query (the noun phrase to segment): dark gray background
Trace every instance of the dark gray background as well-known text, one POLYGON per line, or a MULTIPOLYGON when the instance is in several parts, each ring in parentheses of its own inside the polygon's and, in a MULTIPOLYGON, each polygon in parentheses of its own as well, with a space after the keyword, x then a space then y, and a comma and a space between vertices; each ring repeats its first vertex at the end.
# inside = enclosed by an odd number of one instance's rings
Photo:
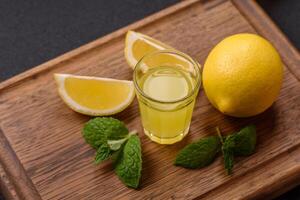
MULTIPOLYGON (((0 5, 0 82, 10 77, 53 58, 61 54, 71 50, 111 32, 179 1, 180 0, 74 0, 24 0, 1 0, 0 5)), ((300 0, 260 0, 258 1, 294 44, 300 50, 300 0)), ((293 200, 300 199, 300 186, 277 198, 280 199, 293 200)))

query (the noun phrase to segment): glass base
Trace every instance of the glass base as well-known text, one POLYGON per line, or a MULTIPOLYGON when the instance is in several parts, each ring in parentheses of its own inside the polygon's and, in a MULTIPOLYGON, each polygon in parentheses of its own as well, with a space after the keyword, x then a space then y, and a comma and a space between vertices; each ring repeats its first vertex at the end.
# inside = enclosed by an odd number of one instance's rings
POLYGON ((173 144, 180 141, 186 136, 189 131, 189 125, 182 133, 175 137, 169 138, 162 138, 155 136, 156 135, 152 133, 144 128, 144 132, 150 139, 151 140, 159 144, 173 144))

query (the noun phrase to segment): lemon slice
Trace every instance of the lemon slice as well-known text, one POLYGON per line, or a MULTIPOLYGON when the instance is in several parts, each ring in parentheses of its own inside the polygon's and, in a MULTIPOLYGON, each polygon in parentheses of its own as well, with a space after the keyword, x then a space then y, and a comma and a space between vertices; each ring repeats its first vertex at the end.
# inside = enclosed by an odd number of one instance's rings
POLYGON ((126 35, 125 44, 125 57, 130 67, 134 69, 134 68, 137 63, 145 54, 158 50, 175 49, 165 44, 146 35, 136 32, 132 31, 128 31, 126 35))
POLYGON ((78 76, 67 74, 55 74, 54 76, 58 86, 58 90, 61 97, 66 104, 72 109, 77 112, 88 115, 95 116, 103 116, 115 114, 123 110, 130 105, 134 98, 134 86, 132 81, 120 80, 105 78, 92 77, 84 76, 78 76))

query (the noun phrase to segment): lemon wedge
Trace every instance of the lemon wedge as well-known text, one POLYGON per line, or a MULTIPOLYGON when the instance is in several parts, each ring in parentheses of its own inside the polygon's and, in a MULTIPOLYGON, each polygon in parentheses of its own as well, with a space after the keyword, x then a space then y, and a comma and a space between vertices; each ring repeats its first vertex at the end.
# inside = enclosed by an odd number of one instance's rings
POLYGON ((123 110, 130 105, 134 98, 134 86, 132 81, 111 79, 109 78, 103 78, 84 76, 78 76, 67 74, 54 74, 55 79, 58 87, 59 94, 65 103, 72 109, 77 112, 88 115, 93 116, 103 116, 115 114, 123 110))
POLYGON ((174 49, 174 48, 163 43, 146 35, 136 32, 132 31, 128 31, 126 35, 125 44, 125 49, 124 54, 125 52, 125 57, 130 67, 134 69, 134 68, 137 63, 142 57, 148 53, 155 52, 153 51, 159 50, 174 49))

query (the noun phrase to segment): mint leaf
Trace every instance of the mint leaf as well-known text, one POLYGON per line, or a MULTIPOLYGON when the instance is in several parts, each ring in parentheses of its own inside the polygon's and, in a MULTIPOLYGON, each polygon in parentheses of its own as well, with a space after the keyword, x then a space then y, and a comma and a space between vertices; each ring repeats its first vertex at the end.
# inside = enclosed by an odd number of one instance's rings
POLYGON ((94 148, 98 149, 102 144, 107 142, 108 139, 112 140, 116 140, 121 139, 127 136, 128 134, 128 130, 124 124, 124 123, 116 119, 109 117, 98 117, 88 121, 84 126, 83 131, 83 136, 86 142, 89 144, 94 148))
POLYGON ((204 167, 212 163, 220 149, 221 149, 221 143, 218 137, 216 136, 211 136, 209 137, 203 138, 196 142, 192 143, 188 145, 179 152, 177 156, 175 161, 175 165, 180 166, 187 168, 191 168, 191 169, 204 167))
POLYGON ((239 156, 247 156, 253 154, 255 150, 256 144, 256 129, 254 125, 249 125, 240 130, 239 132, 235 134, 235 140, 234 155, 239 156))
POLYGON ((108 159, 112 155, 113 151, 112 151, 107 143, 104 143, 98 148, 95 159, 95 163, 98 164, 108 159))
POLYGON ((127 128, 123 122, 113 118, 109 118, 110 120, 105 123, 109 124, 108 123, 111 125, 107 127, 106 132, 107 138, 110 140, 118 140, 123 138, 127 136, 129 132, 127 128))
POLYGON ((224 159, 224 166, 227 172, 227 174, 231 174, 232 172, 233 167, 234 163, 234 156, 235 140, 235 136, 234 134, 232 135, 227 136, 224 142, 222 147, 222 151, 224 159))
POLYGON ((126 186, 134 188, 138 188, 139 182, 141 175, 142 165, 141 150, 141 146, 139 137, 136 135, 132 135, 125 144, 122 152, 118 159, 116 164, 115 171, 119 178, 126 186))

